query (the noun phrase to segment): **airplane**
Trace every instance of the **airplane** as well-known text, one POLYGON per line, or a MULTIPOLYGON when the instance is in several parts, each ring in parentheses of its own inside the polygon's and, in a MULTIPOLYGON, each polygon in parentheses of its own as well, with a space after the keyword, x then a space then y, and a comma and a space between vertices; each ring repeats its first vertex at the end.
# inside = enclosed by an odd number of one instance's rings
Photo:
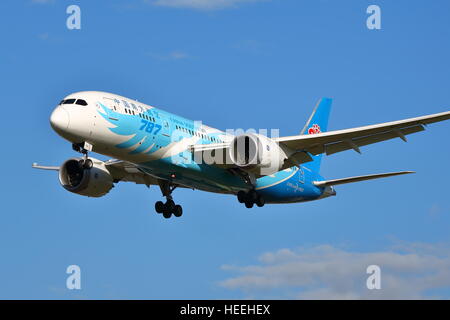
POLYGON ((50 125, 57 134, 72 143, 72 149, 82 154, 67 160, 59 166, 44 166, 33 163, 32 168, 58 171, 60 184, 68 191, 88 197, 100 197, 105 195, 121 180, 149 186, 158 185, 165 200, 155 202, 155 211, 165 218, 180 217, 183 213, 182 207, 174 202, 172 194, 176 188, 188 188, 217 193, 235 195, 238 201, 248 208, 270 204, 295 203, 323 199, 337 194, 333 186, 368 180, 407 174, 414 171, 393 172, 327 180, 320 175, 320 167, 323 154, 328 155, 352 149, 360 154, 362 146, 396 138, 406 141, 407 135, 425 130, 425 125, 450 119, 450 111, 397 121, 335 131, 327 131, 332 98, 321 98, 298 136, 272 137, 254 132, 232 133, 219 130, 120 95, 97 91, 83 91, 67 95, 56 107, 50 115, 50 125), (90 151, 113 158, 106 161, 102 161, 89 156, 90 151))

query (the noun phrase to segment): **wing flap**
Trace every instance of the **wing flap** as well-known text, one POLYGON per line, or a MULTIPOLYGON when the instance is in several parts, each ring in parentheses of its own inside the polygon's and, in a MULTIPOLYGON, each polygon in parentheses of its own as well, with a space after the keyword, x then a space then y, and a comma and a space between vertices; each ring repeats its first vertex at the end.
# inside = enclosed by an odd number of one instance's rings
POLYGON ((110 160, 105 162, 106 167, 116 181, 134 182, 137 184, 144 184, 148 186, 153 185, 157 185, 158 183, 157 178, 150 175, 141 171, 137 166, 131 163, 125 161, 119 160, 110 160))
MULTIPOLYGON (((352 139, 351 141, 342 141, 328 144, 324 145, 326 155, 329 155, 354 148, 353 144, 360 147, 380 142, 397 138, 402 138, 405 142, 404 136, 425 130, 424 125, 418 125, 410 127, 401 129, 396 129, 389 131, 371 135, 369 136, 352 139)), ((317 154, 315 150, 311 150, 311 153, 317 154)))

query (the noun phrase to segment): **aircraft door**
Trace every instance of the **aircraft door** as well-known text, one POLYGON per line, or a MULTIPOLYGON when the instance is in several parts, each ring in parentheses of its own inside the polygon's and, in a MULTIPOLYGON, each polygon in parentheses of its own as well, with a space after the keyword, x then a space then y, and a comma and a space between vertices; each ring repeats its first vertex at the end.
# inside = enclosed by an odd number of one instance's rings
POLYGON ((169 118, 163 113, 158 111, 157 116, 157 122, 161 127, 160 133, 159 137, 160 143, 163 146, 170 144, 171 140, 171 128, 169 118))

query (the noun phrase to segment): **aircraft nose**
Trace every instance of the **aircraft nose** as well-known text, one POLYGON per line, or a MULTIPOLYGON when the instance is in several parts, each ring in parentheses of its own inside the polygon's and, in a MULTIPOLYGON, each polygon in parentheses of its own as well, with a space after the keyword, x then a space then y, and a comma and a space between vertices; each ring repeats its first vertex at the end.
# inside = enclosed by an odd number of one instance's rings
POLYGON ((69 125, 69 114, 65 108, 61 106, 58 106, 52 113, 50 117, 50 123, 53 129, 58 132, 61 132, 67 129, 69 125))

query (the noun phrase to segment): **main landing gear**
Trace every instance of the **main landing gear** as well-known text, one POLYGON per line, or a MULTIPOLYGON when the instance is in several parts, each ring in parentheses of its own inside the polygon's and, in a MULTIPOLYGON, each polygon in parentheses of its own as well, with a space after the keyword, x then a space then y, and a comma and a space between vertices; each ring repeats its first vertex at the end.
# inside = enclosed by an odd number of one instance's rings
POLYGON ((241 203, 244 203, 247 208, 252 208, 255 204, 259 207, 263 207, 265 203, 265 199, 254 190, 251 190, 247 192, 240 190, 237 194, 238 201, 241 203))
POLYGON ((169 181, 159 181, 159 185, 163 195, 167 199, 165 203, 161 201, 157 201, 155 204, 155 209, 158 214, 162 213, 163 217, 167 219, 171 217, 173 213, 174 217, 181 217, 183 212, 182 207, 174 202, 171 193, 175 190, 176 186, 172 186, 169 181))

